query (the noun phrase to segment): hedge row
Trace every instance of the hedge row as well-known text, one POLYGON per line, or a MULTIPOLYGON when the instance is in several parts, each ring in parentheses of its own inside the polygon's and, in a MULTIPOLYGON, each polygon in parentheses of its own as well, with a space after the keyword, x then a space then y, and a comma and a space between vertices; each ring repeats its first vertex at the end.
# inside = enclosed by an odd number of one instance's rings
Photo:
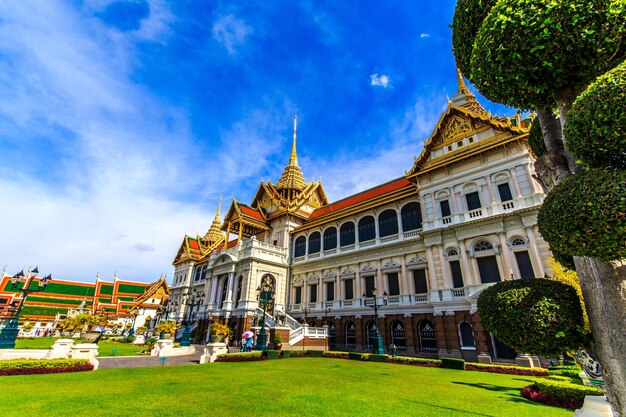
POLYGON ((439 367, 441 364, 441 360, 435 359, 426 359, 422 358, 408 357, 397 356, 389 358, 389 363, 399 364, 403 364, 415 366, 435 367, 439 367))
POLYGON ((548 375, 548 370, 544 368, 531 368, 516 366, 497 365, 476 363, 467 363, 465 369, 471 371, 475 371, 496 373, 517 375, 532 376, 544 376, 548 375))
POLYGON ((20 359, 13 359, 11 360, 4 360, 0 361, 0 376, 17 375, 42 374, 89 371, 95 367, 88 360, 66 359, 36 360, 20 359))
POLYGON ((253 352, 231 353, 218 355, 215 362, 237 362, 252 361, 256 361, 265 360, 266 358, 262 356, 262 352, 258 351, 253 352))
POLYGON ((465 360, 464 359, 452 358, 442 358, 441 361, 441 368, 452 369, 461 370, 465 370, 466 368, 465 360))
POLYGON ((545 379, 537 380, 534 384, 522 388, 521 393, 523 397, 535 402, 539 402, 554 406, 571 409, 577 409, 583 406, 585 396, 590 395, 598 395, 599 393, 597 389, 576 384, 569 380, 565 381, 563 380, 545 379))

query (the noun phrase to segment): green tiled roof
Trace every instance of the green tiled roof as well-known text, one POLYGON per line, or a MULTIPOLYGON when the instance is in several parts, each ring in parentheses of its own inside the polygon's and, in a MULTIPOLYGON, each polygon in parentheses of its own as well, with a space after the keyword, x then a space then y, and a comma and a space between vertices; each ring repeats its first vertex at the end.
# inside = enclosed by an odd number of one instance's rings
POLYGON ((100 288, 100 294, 111 295, 113 294, 113 285, 109 284, 102 284, 100 288))
POLYGON ((141 294, 145 291, 148 286, 137 285, 127 284, 119 284, 118 287, 118 291, 122 293, 135 294, 141 294))

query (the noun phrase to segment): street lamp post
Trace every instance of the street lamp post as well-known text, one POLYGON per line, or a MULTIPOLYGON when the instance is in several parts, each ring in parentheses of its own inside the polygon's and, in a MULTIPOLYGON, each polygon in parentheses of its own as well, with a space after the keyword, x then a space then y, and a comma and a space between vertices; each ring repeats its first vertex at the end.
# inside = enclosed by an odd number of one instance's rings
POLYGON ((143 308, 138 308, 133 315, 133 319, 132 322, 131 327, 128 332, 128 337, 133 337, 135 333, 135 329, 134 328, 137 316, 141 314, 143 314, 144 311, 143 308))
POLYGON ((325 316, 326 338, 326 350, 329 350, 329 330, 328 319, 328 315, 332 309, 331 307, 325 307, 323 311, 325 316))
POLYGON ((15 348, 15 342, 19 331, 18 320, 25 301, 28 295, 33 292, 39 292, 44 291, 52 278, 51 273, 45 277, 40 279, 38 283, 38 287, 31 288, 32 280, 38 275, 38 266, 31 271, 29 267, 23 287, 19 288, 19 282, 21 278, 25 277, 23 270, 13 276, 11 280, 11 290, 22 293, 21 299, 18 305, 13 302, 12 307, 9 311, 11 314, 4 327, 0 331, 0 349, 11 349, 15 348))
POLYGON ((275 294, 272 287, 269 282, 262 280, 261 284, 256 290, 257 300, 259 304, 263 309, 263 313, 260 324, 261 328, 255 345, 254 350, 264 350, 266 346, 267 342, 267 336, 265 328, 265 317, 267 308, 272 302, 275 294))
POLYGON ((383 343, 379 328, 378 318, 378 308, 381 307, 386 306, 388 302, 388 295, 386 291, 383 294, 383 299, 382 304, 378 304, 377 291, 375 287, 372 292, 373 300, 373 305, 367 305, 367 294, 364 293, 362 297, 366 299, 365 305, 369 307, 374 309, 375 319, 375 337, 373 343, 372 354, 384 354, 383 343))
POLYGON ((191 342, 191 331, 192 333, 191 324, 193 311, 194 307, 197 307, 203 304, 203 299, 205 295, 203 291, 198 292, 194 288, 190 293, 186 293, 183 301, 183 305, 187 305, 189 309, 187 319, 185 322, 185 327, 182 336, 180 346, 182 347, 186 347, 190 346, 191 342))

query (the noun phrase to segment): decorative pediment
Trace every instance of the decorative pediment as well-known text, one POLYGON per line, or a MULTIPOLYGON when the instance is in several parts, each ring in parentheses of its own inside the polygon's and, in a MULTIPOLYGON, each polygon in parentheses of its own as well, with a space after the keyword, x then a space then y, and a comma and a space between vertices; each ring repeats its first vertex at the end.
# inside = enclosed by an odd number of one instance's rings
POLYGON ((304 281, 302 277, 296 277, 292 280, 294 283, 299 282, 300 282, 300 283, 304 281))
POLYGON ((414 265, 425 264, 426 262, 426 260, 424 258, 415 256, 416 257, 413 257, 409 260, 408 265, 414 265))
POLYGON ((377 269, 369 264, 367 264, 361 268, 361 272, 367 272, 374 271, 377 269))
POLYGON ((355 273, 355 271, 350 268, 345 268, 341 273, 342 276, 349 275, 354 275, 355 273))
POLYGON ((391 260, 389 261, 383 265, 382 269, 386 269, 399 268, 400 266, 400 264, 393 260, 391 260))
POLYGON ((319 281, 319 277, 315 274, 310 275, 307 279, 309 281, 319 281))
POLYGON ((324 278, 335 278, 336 276, 336 274, 331 271, 328 271, 324 273, 324 278))

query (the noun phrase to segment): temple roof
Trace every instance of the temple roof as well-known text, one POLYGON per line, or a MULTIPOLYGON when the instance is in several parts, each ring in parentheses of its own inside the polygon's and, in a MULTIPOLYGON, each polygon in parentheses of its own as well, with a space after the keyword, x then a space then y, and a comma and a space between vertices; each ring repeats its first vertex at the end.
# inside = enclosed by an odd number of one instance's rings
POLYGON ((298 164, 296 149, 297 116, 294 116, 294 127, 291 153, 288 165, 285 168, 276 186, 279 189, 286 189, 301 190, 305 188, 306 184, 301 170, 298 164))
POLYGON ((222 242, 224 238, 222 231, 221 233, 222 223, 220 219, 221 215, 221 204, 222 198, 220 195, 220 199, 215 217, 211 226, 207 232, 204 237, 204 241, 209 245, 222 242))

